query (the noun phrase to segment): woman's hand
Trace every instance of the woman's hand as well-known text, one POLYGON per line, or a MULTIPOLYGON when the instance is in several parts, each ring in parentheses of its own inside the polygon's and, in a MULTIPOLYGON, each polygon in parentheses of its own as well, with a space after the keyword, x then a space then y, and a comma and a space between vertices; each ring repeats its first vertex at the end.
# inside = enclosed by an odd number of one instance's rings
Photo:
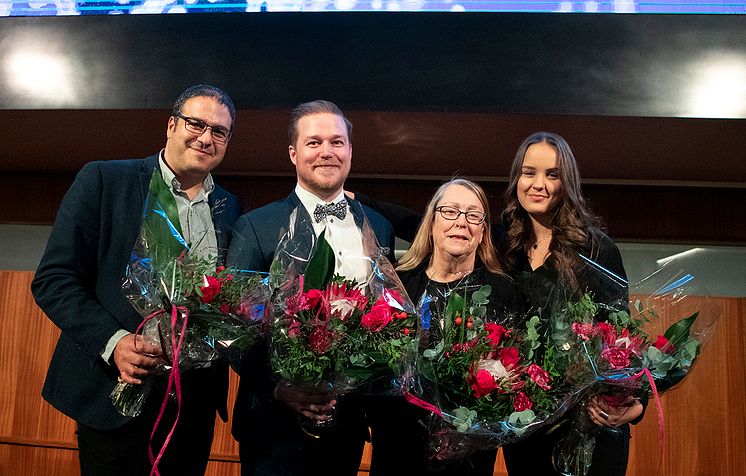
POLYGON ((328 393, 323 393, 309 392, 294 385, 287 381, 283 380, 277 384, 274 393, 276 399, 282 402, 292 409, 308 418, 320 421, 325 421, 331 419, 336 403, 337 403, 332 394, 328 393))
POLYGON ((612 406, 605 402, 601 395, 592 397, 588 407, 588 412, 592 422, 597 425, 615 428, 625 424, 635 419, 641 415, 643 411, 643 405, 634 397, 630 396, 618 406, 612 406))

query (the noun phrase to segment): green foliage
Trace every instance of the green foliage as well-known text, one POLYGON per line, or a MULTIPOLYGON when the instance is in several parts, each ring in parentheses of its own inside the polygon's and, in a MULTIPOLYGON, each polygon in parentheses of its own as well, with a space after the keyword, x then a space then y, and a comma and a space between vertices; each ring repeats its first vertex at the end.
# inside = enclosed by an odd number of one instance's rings
POLYGON ((335 264, 335 259, 333 251, 331 247, 324 237, 325 229, 318 238, 315 249, 310 259, 304 275, 304 291, 306 292, 312 289, 324 289, 331 280, 334 274, 335 264))

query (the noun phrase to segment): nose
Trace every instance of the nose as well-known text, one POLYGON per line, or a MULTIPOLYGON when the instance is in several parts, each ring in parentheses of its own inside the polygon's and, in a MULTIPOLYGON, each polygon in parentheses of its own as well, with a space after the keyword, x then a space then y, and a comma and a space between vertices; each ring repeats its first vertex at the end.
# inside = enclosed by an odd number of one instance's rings
POLYGON ((455 223, 459 226, 464 227, 466 227, 468 224, 465 213, 461 212, 456 219, 455 223))
POLYGON ((322 157, 332 157, 333 153, 333 149, 331 144, 327 142, 323 142, 321 148, 321 153, 322 157))
POLYGON ((205 128, 205 130, 196 138, 204 145, 209 145, 213 143, 212 128, 209 126, 205 128))
POLYGON ((540 174, 536 174, 533 179, 532 186, 534 188, 540 190, 544 188, 544 179, 540 174))

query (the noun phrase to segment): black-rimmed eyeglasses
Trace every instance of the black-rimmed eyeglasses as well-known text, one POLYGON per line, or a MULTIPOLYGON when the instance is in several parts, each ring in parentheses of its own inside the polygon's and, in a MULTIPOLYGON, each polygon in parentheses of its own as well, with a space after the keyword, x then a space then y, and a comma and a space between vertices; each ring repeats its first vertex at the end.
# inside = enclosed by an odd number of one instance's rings
POLYGON ((220 126, 212 126, 199 119, 183 115, 178 112, 175 116, 183 119, 185 127, 187 131, 196 134, 201 135, 208 129, 210 129, 213 140, 219 143, 227 143, 230 139, 233 132, 220 126))
POLYGON ((453 221, 458 219, 460 215, 464 215, 467 222, 476 225, 483 223, 486 218, 486 214, 487 213, 473 210, 469 211, 462 211, 456 208, 448 206, 438 206, 435 210, 439 212, 442 218, 453 221))

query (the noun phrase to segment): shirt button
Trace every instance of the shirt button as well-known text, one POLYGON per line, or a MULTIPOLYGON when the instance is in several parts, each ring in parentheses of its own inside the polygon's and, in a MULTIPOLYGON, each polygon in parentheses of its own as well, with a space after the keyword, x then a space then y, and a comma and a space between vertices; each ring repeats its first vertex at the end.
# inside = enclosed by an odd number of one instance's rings
POLYGON ((342 255, 342 251, 340 251, 337 253, 341 256, 342 255))
POLYGON ((334 219, 332 219, 334 218, 330 219, 330 223, 334 223, 334 219))

